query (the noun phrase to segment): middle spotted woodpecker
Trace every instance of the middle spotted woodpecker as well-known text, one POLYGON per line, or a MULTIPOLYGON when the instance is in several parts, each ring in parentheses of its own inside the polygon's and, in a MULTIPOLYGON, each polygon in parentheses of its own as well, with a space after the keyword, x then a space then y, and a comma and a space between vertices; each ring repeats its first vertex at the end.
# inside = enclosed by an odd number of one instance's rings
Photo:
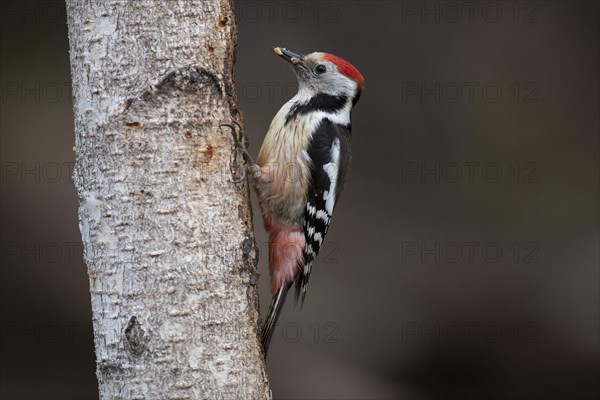
POLYGON ((276 322, 284 304, 288 291, 294 282, 296 286, 296 300, 304 301, 313 262, 317 255, 329 227, 335 206, 340 197, 351 160, 351 110, 358 100, 364 85, 364 78, 357 69, 348 62, 332 54, 316 52, 303 56, 276 46, 274 52, 290 63, 298 81, 298 93, 278 111, 272 121, 263 143, 256 163, 251 166, 265 227, 269 235, 269 268, 273 297, 268 314, 262 329, 262 345, 266 356, 276 322))

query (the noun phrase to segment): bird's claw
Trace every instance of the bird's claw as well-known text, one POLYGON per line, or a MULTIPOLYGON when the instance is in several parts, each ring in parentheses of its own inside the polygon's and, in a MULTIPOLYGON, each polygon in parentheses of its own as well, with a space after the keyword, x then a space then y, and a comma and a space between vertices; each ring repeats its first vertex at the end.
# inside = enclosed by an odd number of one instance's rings
POLYGON ((237 166, 241 165, 239 158, 240 154, 244 158, 245 164, 245 168, 240 166, 241 172, 239 179, 233 179, 234 184, 241 184, 246 178, 246 169, 249 169, 251 173, 251 177, 255 179, 260 178, 261 174, 261 169, 254 161, 247 151, 243 143, 245 140, 241 127, 237 122, 233 121, 234 125, 228 124, 222 124, 219 126, 225 126, 230 128, 236 149, 237 153, 235 157, 237 166))

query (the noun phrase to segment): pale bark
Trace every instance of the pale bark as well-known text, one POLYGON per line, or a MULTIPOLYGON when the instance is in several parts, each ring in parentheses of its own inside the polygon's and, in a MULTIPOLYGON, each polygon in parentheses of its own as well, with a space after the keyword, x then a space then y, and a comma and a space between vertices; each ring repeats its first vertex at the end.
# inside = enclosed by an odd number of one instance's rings
POLYGON ((75 180, 80 203, 79 218, 90 282, 100 398, 107 399, 142 399, 266 398, 270 395, 257 335, 259 317, 256 282, 257 253, 253 233, 247 181, 237 184, 241 166, 230 129, 243 124, 233 89, 233 63, 236 35, 232 6, 228 0, 169 1, 123 0, 105 2, 70 0, 67 5, 73 87, 77 158, 75 180))

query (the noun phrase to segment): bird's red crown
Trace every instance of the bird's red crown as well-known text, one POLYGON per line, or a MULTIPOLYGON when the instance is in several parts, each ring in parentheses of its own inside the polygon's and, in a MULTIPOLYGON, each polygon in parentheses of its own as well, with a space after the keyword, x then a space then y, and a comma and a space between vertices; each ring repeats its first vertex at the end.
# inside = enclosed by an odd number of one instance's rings
POLYGON ((324 53, 323 58, 331 62, 336 65, 340 73, 355 81, 358 85, 361 90, 363 89, 364 85, 364 78, 360 72, 349 62, 339 57, 329 53, 324 53))

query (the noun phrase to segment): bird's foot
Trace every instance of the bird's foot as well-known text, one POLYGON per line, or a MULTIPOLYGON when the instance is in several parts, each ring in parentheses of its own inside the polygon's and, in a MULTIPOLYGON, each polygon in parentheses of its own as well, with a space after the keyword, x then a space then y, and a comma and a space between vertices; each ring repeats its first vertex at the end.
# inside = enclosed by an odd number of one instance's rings
POLYGON ((261 177, 262 173, 260 168, 254 161, 247 151, 245 144, 245 138, 241 126, 236 122, 234 120, 232 124, 222 124, 219 126, 226 126, 230 129, 236 149, 235 164, 237 166, 236 170, 241 172, 236 173, 232 170, 232 175, 234 175, 234 183, 238 184, 244 181, 246 177, 246 170, 249 170, 251 178, 257 179, 261 177), (245 165, 242 164, 240 157, 244 157, 245 165), (235 178, 237 174, 240 177, 235 178))

